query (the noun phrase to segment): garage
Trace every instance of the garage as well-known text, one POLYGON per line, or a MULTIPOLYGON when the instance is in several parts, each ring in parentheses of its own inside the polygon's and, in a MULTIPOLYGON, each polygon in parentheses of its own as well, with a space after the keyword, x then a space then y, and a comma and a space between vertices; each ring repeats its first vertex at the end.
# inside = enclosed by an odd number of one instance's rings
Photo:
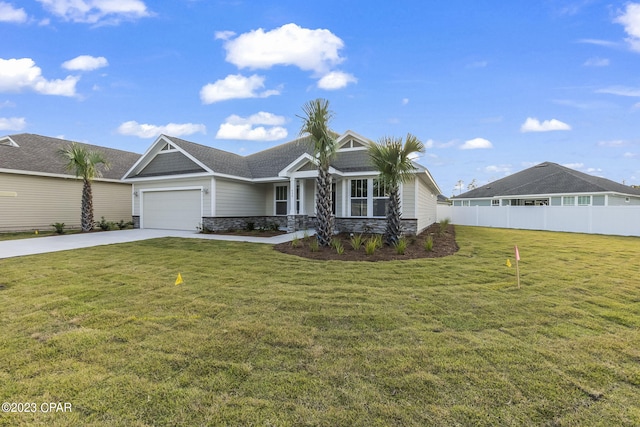
POLYGON ((170 229, 195 231, 202 221, 202 198, 200 189, 188 190, 152 191, 143 192, 142 199, 141 228, 170 229))

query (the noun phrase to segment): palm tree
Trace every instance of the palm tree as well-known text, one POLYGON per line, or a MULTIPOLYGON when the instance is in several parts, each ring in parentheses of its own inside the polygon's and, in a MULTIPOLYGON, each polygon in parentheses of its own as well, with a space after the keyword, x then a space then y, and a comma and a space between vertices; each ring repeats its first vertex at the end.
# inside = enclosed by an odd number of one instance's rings
POLYGON ((316 194, 317 236, 318 242, 322 247, 330 244, 334 228, 333 222, 331 193, 332 187, 332 180, 329 170, 330 163, 336 152, 336 141, 329 127, 329 123, 333 116, 333 112, 329 108, 329 100, 319 98, 308 102, 303 106, 304 116, 298 116, 303 120, 300 135, 308 134, 311 138, 314 153, 317 159, 318 173, 316 180, 316 194))
POLYGON ((73 142, 72 144, 58 151, 59 155, 64 158, 67 162, 65 166, 68 171, 74 172, 76 177, 82 178, 83 182, 82 200, 81 207, 81 228, 83 232, 91 231, 94 225, 93 216, 93 206, 91 180, 102 176, 102 171, 98 168, 101 164, 106 171, 110 167, 109 163, 102 152, 94 151, 90 150, 83 146, 73 142))
POLYGON ((410 157, 413 153, 421 153, 425 150, 423 143, 409 133, 403 145, 402 138, 384 137, 377 142, 369 145, 368 152, 375 168, 379 173, 379 179, 385 187, 389 196, 389 204, 386 217, 387 221, 385 233, 385 242, 390 245, 396 244, 401 236, 401 217, 399 192, 401 183, 406 182, 411 178, 416 168, 410 157))

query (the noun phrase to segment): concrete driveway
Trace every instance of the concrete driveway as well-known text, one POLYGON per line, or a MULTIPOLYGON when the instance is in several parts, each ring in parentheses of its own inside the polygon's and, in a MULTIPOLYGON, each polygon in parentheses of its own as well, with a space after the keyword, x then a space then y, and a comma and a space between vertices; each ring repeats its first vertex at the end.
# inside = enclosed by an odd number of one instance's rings
MULTIPOLYGON (((158 238, 169 237, 192 238, 215 240, 224 240, 255 243, 276 244, 291 241, 295 237, 301 238, 305 232, 300 231, 267 238, 261 237, 226 235, 201 234, 190 231, 143 229, 132 229, 103 232, 87 233, 31 238, 15 240, 0 241, 0 259, 14 257, 83 248, 105 245, 123 243, 158 238)), ((314 230, 307 230, 308 235, 316 234, 314 230)))

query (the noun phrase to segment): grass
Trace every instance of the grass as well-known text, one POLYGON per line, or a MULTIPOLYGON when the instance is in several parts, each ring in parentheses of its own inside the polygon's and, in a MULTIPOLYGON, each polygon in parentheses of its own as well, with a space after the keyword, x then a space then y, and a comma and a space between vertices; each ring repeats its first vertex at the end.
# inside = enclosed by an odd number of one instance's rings
POLYGON ((319 262, 281 254, 266 245, 169 238, 58 253, 0 260, 0 395, 3 402, 71 402, 72 413, 0 413, 0 425, 367 425, 460 425, 639 425, 640 417, 640 239, 632 238, 462 227, 456 227, 460 252, 447 258, 377 263, 319 262), (504 266, 516 243, 520 251, 521 290, 516 287, 515 269, 504 266), (179 271, 186 283, 173 286, 179 271))

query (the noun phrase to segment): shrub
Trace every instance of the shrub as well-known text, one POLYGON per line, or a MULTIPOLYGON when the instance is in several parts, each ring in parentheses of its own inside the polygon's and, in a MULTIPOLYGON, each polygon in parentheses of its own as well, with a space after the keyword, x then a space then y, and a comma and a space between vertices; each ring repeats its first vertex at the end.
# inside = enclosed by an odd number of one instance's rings
POLYGON ((272 222, 268 224, 267 228, 271 231, 279 231, 279 227, 277 223, 273 222, 272 222))
POLYGON ((364 243, 365 253, 368 255, 373 255, 378 247, 378 243, 376 237, 372 237, 367 240, 365 244, 364 243))
POLYGON ((57 222, 50 225, 53 227, 54 227, 56 233, 59 234, 64 234, 65 232, 64 227, 65 229, 65 223, 64 223, 57 222))
POLYGON ((378 234, 374 235, 370 238, 370 239, 374 241, 376 245, 376 248, 382 248, 383 246, 383 239, 382 235, 378 234))
POLYGON ((297 236, 296 236, 292 239, 291 244, 291 246, 295 248, 299 246, 300 244, 300 242, 297 236))
POLYGON ((408 243, 407 239, 403 237, 398 240, 398 242, 394 244, 397 254, 402 255, 404 255, 407 247, 408 243))
POLYGON ((131 221, 125 222, 124 220, 120 220, 117 224, 118 228, 121 230, 129 228, 131 226, 133 226, 133 222, 131 221))
POLYGON ((253 222, 247 222, 245 226, 245 228, 247 231, 251 231, 255 230, 255 223, 253 222))
POLYGON ((100 222, 97 223, 98 226, 101 230, 105 231, 109 231, 111 228, 110 223, 106 221, 104 216, 102 216, 100 222))
POLYGON ((317 239, 317 238, 315 239, 311 239, 310 244, 309 242, 309 247, 312 252, 316 252, 319 251, 319 243, 317 239))
POLYGON ((344 247, 341 240, 337 239, 332 239, 331 242, 331 246, 335 249, 337 254, 341 254, 344 253, 344 247))
POLYGON ((450 223, 450 219, 448 218, 446 218, 439 221, 439 226, 438 235, 440 235, 444 234, 447 230, 450 223))
POLYGON ((350 243, 353 249, 357 251, 358 250, 362 247, 364 240, 363 236, 361 233, 356 235, 352 235, 350 239, 350 243))
POLYGON ((432 236, 428 236, 428 237, 425 241, 425 249, 428 253, 429 252, 433 250, 433 238, 432 236))
POLYGON ((310 236, 307 230, 305 230, 303 234, 303 240, 304 242, 308 242, 310 237, 310 236))

